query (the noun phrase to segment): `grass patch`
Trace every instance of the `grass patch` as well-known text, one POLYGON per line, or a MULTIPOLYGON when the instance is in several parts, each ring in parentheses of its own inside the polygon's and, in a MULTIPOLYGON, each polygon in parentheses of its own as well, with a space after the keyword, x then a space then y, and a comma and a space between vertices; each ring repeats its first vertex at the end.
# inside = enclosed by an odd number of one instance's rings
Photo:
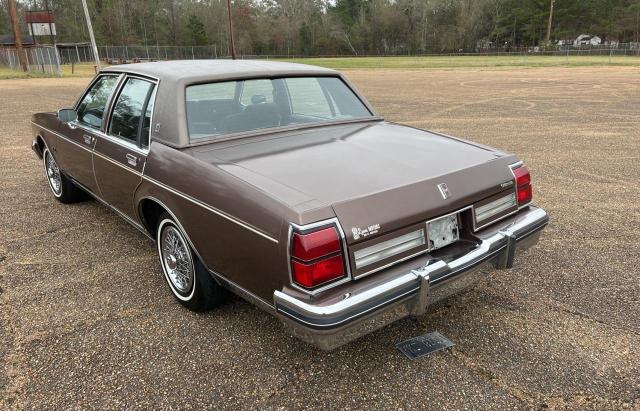
POLYGON ((5 66, 0 66, 0 79, 28 78, 33 78, 52 77, 52 76, 44 73, 35 71, 25 72, 17 70, 13 70, 5 66))
MULTIPOLYGON (((485 69, 490 70, 516 68, 539 67, 582 67, 605 66, 633 66, 640 67, 640 56, 563 56, 511 55, 509 56, 428 56, 362 57, 310 58, 278 59, 278 61, 284 61, 308 64, 337 69, 485 69)), ((95 74, 93 64, 77 64, 72 68, 71 64, 62 65, 62 77, 90 77, 95 74)), ((53 75, 44 73, 38 71, 24 72, 12 70, 5 66, 0 66, 0 79, 58 77, 53 75)))
POLYGON ((316 58, 306 58, 285 60, 337 69, 445 69, 470 68, 493 69, 521 67, 580 67, 603 66, 640 66, 640 56, 548 56, 515 55, 511 56, 460 56, 378 57, 316 58))
MULTIPOLYGON (((40 78, 59 77, 59 76, 35 70, 33 71, 24 72, 20 70, 13 70, 6 66, 0 65, 0 79, 9 79, 32 78, 40 78)), ((62 77, 89 77, 94 75, 95 73, 93 64, 78 64, 74 65, 72 74, 72 68, 71 64, 61 65, 62 73, 62 77)))

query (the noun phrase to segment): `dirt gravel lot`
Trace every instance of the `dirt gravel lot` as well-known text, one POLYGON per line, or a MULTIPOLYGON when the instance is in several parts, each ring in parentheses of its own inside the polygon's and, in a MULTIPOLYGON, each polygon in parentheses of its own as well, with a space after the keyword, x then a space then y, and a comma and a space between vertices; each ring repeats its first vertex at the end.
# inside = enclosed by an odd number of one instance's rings
POLYGON ((348 75, 387 119, 461 136, 517 153, 528 163, 533 176, 536 203, 548 211, 553 219, 537 248, 531 250, 510 270, 497 272, 466 294, 435 307, 424 319, 401 321, 331 353, 322 353, 285 334, 276 319, 237 298, 215 311, 197 315, 179 307, 167 289, 151 242, 95 201, 65 207, 51 197, 40 164, 30 150, 29 115, 69 105, 90 79, 0 80, 0 409, 137 408, 309 408, 557 409, 640 409, 640 188, 640 68, 549 68, 491 71, 456 70, 452 71, 348 71, 348 75), (436 329, 456 342, 455 348, 410 362, 393 347, 399 341, 436 329))

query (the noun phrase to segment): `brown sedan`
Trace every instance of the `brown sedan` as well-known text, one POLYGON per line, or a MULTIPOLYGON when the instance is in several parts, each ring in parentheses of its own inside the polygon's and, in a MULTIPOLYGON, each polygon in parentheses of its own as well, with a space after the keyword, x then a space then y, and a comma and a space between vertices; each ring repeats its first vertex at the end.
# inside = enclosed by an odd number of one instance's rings
POLYGON ((93 196, 156 242, 162 270, 173 295, 190 310, 207 310, 221 303, 228 289, 279 317, 297 337, 329 350, 407 315, 423 315, 428 305, 453 293, 494 268, 511 268, 516 252, 535 244, 549 217, 542 209, 533 207, 531 179, 526 166, 513 155, 467 141, 384 121, 340 73, 312 66, 259 61, 172 61, 109 67, 98 74, 72 109, 33 115, 33 149, 42 160, 51 190, 56 199, 66 204, 93 196))

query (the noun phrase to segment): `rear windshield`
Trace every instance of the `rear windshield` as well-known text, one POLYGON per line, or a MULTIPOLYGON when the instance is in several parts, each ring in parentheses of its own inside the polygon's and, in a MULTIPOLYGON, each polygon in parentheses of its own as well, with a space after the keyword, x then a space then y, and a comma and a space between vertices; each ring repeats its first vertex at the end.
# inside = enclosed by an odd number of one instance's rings
POLYGON ((372 117, 372 114, 354 93, 339 77, 292 77, 275 79, 256 79, 211 83, 188 86, 186 90, 186 105, 189 134, 191 143, 202 140, 221 138, 229 134, 299 124, 339 121, 372 117))

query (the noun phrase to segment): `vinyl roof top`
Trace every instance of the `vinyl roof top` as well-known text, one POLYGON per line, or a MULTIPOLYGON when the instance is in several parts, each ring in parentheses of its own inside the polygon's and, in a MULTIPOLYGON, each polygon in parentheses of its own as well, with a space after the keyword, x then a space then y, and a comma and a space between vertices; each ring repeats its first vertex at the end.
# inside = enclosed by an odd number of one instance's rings
POLYGON ((154 77, 163 80, 178 80, 189 84, 189 80, 200 81, 208 78, 218 80, 226 78, 257 77, 263 76, 267 77, 283 75, 326 74, 337 74, 334 70, 309 65, 261 60, 173 60, 169 61, 138 63, 112 66, 104 68, 103 71, 110 71, 129 72, 154 77))
MULTIPOLYGON (((153 119, 154 124, 151 133, 151 139, 176 147, 184 147, 191 144, 188 137, 186 118, 185 87, 193 84, 242 79, 259 78, 309 76, 334 76, 339 77, 348 84, 348 80, 338 72, 333 70, 309 65, 261 60, 178 60, 140 63, 112 66, 104 68, 102 72, 119 72, 136 74, 159 79, 159 85, 155 101, 153 119)), ((364 98, 360 97, 365 104, 370 107, 364 98)))

